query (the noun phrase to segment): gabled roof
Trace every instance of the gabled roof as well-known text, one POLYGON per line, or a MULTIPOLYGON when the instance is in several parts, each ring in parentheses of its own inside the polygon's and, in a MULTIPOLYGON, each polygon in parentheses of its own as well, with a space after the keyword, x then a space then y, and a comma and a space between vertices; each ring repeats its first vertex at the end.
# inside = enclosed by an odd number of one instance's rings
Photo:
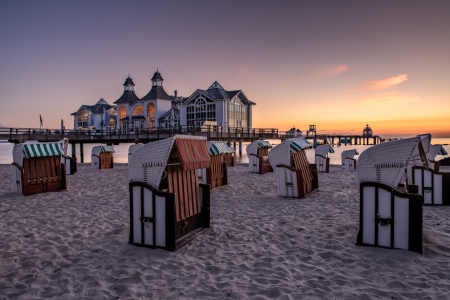
POLYGON ((208 89, 208 90, 213 89, 220 89, 224 90, 224 89, 216 80, 208 89))
POLYGON ((227 91, 216 81, 206 90, 197 89, 190 97, 183 99, 183 103, 189 102, 196 93, 199 92, 206 96, 207 97, 213 100, 230 100, 237 95, 239 96, 239 97, 245 104, 250 105, 256 105, 256 103, 249 101, 242 91, 243 90, 227 91))
POLYGON ((149 93, 140 100, 147 99, 158 99, 173 100, 173 98, 168 95, 164 90, 162 86, 153 86, 149 93))
POLYGON ((109 105, 102 97, 95 105, 83 105, 75 112, 70 115, 75 115, 80 112, 81 109, 84 108, 91 112, 92 113, 96 114, 100 114, 103 113, 103 109, 104 107, 107 111, 108 110, 114 107, 113 105, 109 105))
POLYGON ((129 103, 133 102, 137 100, 139 100, 139 98, 135 93, 134 91, 130 90, 125 90, 121 97, 113 103, 129 103))
POLYGON ((174 115, 176 115, 180 116, 180 111, 177 109, 175 109, 171 108, 171 109, 162 115, 158 120, 160 120, 164 119, 170 115, 173 109, 174 112, 174 115))

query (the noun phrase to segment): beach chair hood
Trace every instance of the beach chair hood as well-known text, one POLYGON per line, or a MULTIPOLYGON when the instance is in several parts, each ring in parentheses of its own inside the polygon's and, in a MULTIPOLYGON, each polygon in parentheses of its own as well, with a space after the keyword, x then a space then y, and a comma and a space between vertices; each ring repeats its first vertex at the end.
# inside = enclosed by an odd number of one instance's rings
POLYGON ((153 187, 158 188, 164 173, 170 155, 172 151, 173 147, 177 147, 180 157, 182 170, 192 170, 206 168, 210 167, 210 160, 205 137, 201 137, 181 135, 177 135, 167 139, 149 143, 141 146, 134 152, 130 159, 129 166, 129 175, 131 181, 143 182, 147 183, 153 187))
POLYGON ((320 145, 315 148, 315 155, 318 155, 323 157, 326 158, 328 153, 335 153, 335 152, 332 146, 328 144, 324 145, 320 145))
POLYGON ((271 165, 274 170, 276 170, 276 165, 292 166, 291 155, 305 149, 313 148, 313 145, 304 138, 300 137, 301 138, 296 138, 288 139, 273 148, 269 153, 269 160, 271 165))
POLYGON ((429 150, 427 154, 427 158, 432 161, 434 161, 437 155, 448 155, 448 154, 445 149, 444 149, 442 145, 430 145, 429 150))
POLYGON ((257 155, 258 149, 259 148, 267 148, 271 149, 273 147, 270 143, 270 142, 262 140, 258 140, 253 142, 246 147, 246 153, 249 154, 257 155))
POLYGON ((14 163, 23 168, 23 159, 35 157, 56 156, 60 156, 64 154, 64 144, 67 139, 63 139, 57 142, 38 142, 30 141, 20 144, 14 145, 13 150, 13 159, 14 163))
POLYGON ((131 155, 139 148, 144 145, 142 144, 134 144, 130 146, 129 149, 128 154, 131 155))
POLYGON ((413 166, 424 166, 429 167, 423 145, 424 142, 427 149, 429 146, 429 141, 431 141, 431 135, 422 135, 416 137, 388 142, 372 146, 361 153, 358 162, 357 174, 359 182, 376 182, 384 184, 394 189, 397 187, 401 179, 405 177, 405 170, 407 170, 408 178, 412 182, 411 178, 413 166))
POLYGON ((114 146, 96 146, 92 148, 92 155, 100 156, 100 153, 105 152, 109 152, 114 153, 114 146))
POLYGON ((353 149, 344 151, 341 153, 341 157, 342 165, 345 165, 345 159, 350 158, 350 159, 354 159, 354 156, 360 154, 356 149, 353 149))
POLYGON ((224 142, 214 142, 211 141, 207 142, 207 148, 210 155, 217 155, 222 154, 235 153, 235 152, 234 148, 230 147, 224 142))

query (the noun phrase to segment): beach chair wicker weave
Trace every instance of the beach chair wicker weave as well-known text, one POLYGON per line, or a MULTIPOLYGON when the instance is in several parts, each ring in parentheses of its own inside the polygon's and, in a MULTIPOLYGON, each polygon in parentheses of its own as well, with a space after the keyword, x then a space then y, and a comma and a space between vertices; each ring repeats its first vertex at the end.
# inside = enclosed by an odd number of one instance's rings
POLYGON ((419 165, 428 166, 423 144, 429 143, 427 136, 418 136, 411 138, 388 142, 372 146, 360 154, 358 162, 357 175, 360 186, 360 226, 357 238, 357 244, 402 249, 422 253, 422 212, 423 196, 414 192, 418 188, 407 184, 412 183, 411 173, 413 167, 419 165), (405 180, 403 188, 398 186, 401 180, 405 180))
POLYGON ((276 146, 269 152, 269 160, 277 175, 278 189, 278 194, 282 196, 303 198, 313 193, 318 190, 318 178, 316 164, 309 164, 309 163, 306 157, 305 149, 312 148, 312 144, 307 141, 303 138, 293 138, 287 140, 276 146))
POLYGON ((359 155, 358 151, 355 149, 351 149, 353 150, 347 150, 342 152, 341 155, 342 164, 342 168, 349 171, 353 171, 356 170, 356 159, 354 159, 355 154, 356 155, 359 155))
POLYGON ((130 162, 130 158, 134 152, 135 151, 143 145, 144 144, 134 144, 129 146, 128 155, 128 163, 130 162))
POLYGON ((246 147, 246 152, 248 156, 249 160, 249 172, 263 174, 268 172, 272 172, 273 170, 270 163, 268 158, 269 150, 273 147, 268 141, 258 140, 253 142, 246 147))
POLYGON ((91 161, 91 169, 112 169, 114 165, 113 163, 113 159, 114 147, 112 146, 97 146, 92 148, 91 161))
POLYGON ((334 153, 334 150, 332 146, 327 144, 328 145, 320 145, 315 148, 315 163, 317 167, 318 172, 323 172, 328 173, 329 171, 330 160, 328 156, 327 158, 328 153, 334 153))
POLYGON ((211 142, 207 142, 207 149, 209 153, 211 162, 211 167, 198 170, 199 180, 203 183, 211 185, 211 190, 219 187, 228 185, 228 181, 227 162, 225 161, 223 156, 227 154, 231 154, 234 149, 227 146, 225 142, 211 142))
POLYGON ((448 154, 442 145, 437 144, 435 145, 430 145, 429 152, 428 150, 427 156, 429 163, 429 168, 439 172, 440 165, 440 161, 436 161, 436 156, 439 155, 448 155, 448 154))
POLYGON ((14 192, 29 195, 37 193, 62 190, 66 189, 66 173, 64 164, 61 163, 61 157, 64 153, 64 140, 54 143, 29 142, 14 145, 13 150, 12 174, 13 178, 14 192))
POLYGON ((210 158, 206 145, 206 138, 202 137, 176 135, 174 137, 146 144, 137 149, 130 158, 129 166, 130 186, 130 233, 129 242, 134 245, 155 248, 163 248, 169 250, 176 250, 193 239, 205 229, 210 227, 210 186, 206 184, 199 184, 197 170, 210 167, 210 158))

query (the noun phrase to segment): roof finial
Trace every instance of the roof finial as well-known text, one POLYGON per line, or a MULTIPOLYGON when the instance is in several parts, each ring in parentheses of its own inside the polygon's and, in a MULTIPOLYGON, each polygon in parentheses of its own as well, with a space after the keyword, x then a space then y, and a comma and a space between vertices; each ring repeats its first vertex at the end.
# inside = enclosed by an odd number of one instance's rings
POLYGON ((130 78, 130 72, 128 75, 128 78, 130 78))

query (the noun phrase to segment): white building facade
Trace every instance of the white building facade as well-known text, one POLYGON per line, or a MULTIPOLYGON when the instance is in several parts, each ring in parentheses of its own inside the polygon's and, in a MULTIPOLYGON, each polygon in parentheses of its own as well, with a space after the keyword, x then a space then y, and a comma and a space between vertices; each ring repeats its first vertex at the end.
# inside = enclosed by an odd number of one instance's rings
POLYGON ((134 91, 135 85, 130 77, 126 79, 122 96, 111 105, 102 98, 94 106, 83 105, 74 114, 74 130, 103 130, 114 129, 131 130, 138 128, 150 130, 158 128, 171 128, 183 125, 199 127, 206 125, 220 126, 225 128, 232 127, 238 127, 244 129, 252 129, 252 106, 256 104, 248 100, 244 93, 240 90, 227 91, 216 81, 206 90, 197 89, 190 97, 177 97, 176 90, 174 96, 168 96, 163 87, 163 78, 157 70, 151 80, 153 86, 146 96, 139 98, 134 91))

